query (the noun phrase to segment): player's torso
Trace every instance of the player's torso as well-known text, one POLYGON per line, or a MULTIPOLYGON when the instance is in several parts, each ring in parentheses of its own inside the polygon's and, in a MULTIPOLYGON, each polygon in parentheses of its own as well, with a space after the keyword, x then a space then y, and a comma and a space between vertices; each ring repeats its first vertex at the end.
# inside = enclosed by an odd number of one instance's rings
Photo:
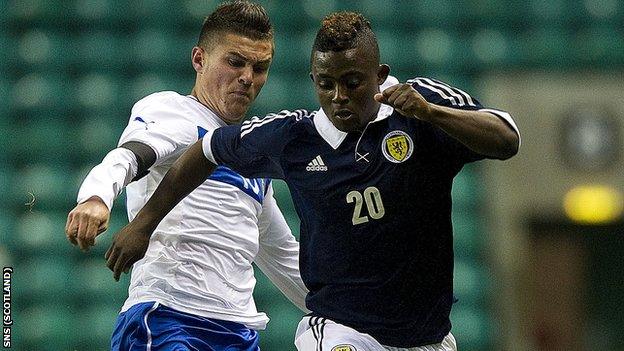
MULTIPOLYGON (((262 206, 269 184, 267 179, 247 179, 224 166, 220 166, 209 178, 180 202, 163 220, 152 235, 149 248, 144 258, 136 263, 133 269, 129 300, 124 307, 150 296, 170 307, 190 313, 242 322, 252 326, 262 328, 267 319, 264 315, 257 312, 252 296, 255 281, 251 264, 259 249, 258 218, 262 211, 262 206)), ((182 112, 180 118, 185 118, 187 123, 179 125, 189 130, 180 131, 184 135, 194 134, 189 143, 155 164, 144 178, 130 184, 127 188, 127 204, 129 216, 131 220, 149 198, 173 163, 195 142, 207 132, 221 125, 200 107, 182 112)))
POLYGON ((456 170, 446 167, 444 161, 432 156, 419 138, 419 127, 404 117, 394 116, 370 124, 362 135, 350 133, 336 150, 314 133, 297 141, 296 146, 287 150, 285 171, 289 186, 301 220, 301 271, 303 279, 311 290, 308 301, 312 310, 338 319, 353 318, 354 324, 363 323, 370 317, 378 323, 395 323, 405 317, 412 318, 421 304, 428 304, 425 299, 439 299, 450 308, 452 272, 452 236, 450 217, 450 189, 456 170), (358 317, 360 311, 366 311, 367 317, 358 317))

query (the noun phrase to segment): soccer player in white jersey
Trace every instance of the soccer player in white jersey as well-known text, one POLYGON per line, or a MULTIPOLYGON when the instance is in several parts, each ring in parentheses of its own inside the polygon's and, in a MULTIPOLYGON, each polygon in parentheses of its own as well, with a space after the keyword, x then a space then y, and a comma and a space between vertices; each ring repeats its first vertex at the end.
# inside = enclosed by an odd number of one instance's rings
MULTIPOLYGON (((246 179, 226 167, 221 168, 175 208, 156 229, 144 257, 134 265, 128 296, 118 317, 111 344, 112 350, 258 350, 258 330, 264 329, 268 321, 267 315, 257 311, 252 294, 255 284, 252 262, 256 263, 272 281, 292 302, 306 312, 304 300, 307 291, 300 278, 298 267, 299 247, 276 204, 270 180, 262 178, 246 179)), ((262 6, 244 1, 222 4, 205 20, 197 46, 192 49, 192 64, 196 72, 196 81, 190 96, 167 91, 150 95, 134 104, 128 124, 119 141, 119 147, 109 152, 100 164, 91 170, 79 190, 78 204, 68 215, 66 234, 70 242, 84 250, 95 244, 96 236, 107 229, 112 204, 123 188, 127 186, 127 209, 130 220, 140 210, 172 164, 189 146, 213 129, 240 121, 266 81, 273 54, 273 32, 269 19, 262 6)), ((106 257, 117 253, 108 251, 106 257)))
POLYGON ((377 40, 367 20, 360 13, 334 13, 324 19, 314 41, 311 58, 311 75, 321 109, 314 111, 297 110, 220 128, 210 132, 180 157, 134 220, 118 233, 112 246, 121 253, 113 259, 124 263, 171 208, 214 170, 217 164, 225 164, 248 176, 264 176, 284 179, 289 186, 297 212, 301 219, 301 275, 309 290, 305 305, 312 311, 299 324, 294 343, 299 351, 352 351, 356 350, 455 351, 457 347, 451 331, 450 311, 455 300, 453 296, 453 235, 451 217, 451 191, 453 179, 466 163, 486 159, 508 159, 517 153, 520 142, 519 130, 509 113, 484 106, 476 99, 463 91, 432 78, 420 77, 380 90, 379 86, 389 75, 389 65, 380 64, 377 40))

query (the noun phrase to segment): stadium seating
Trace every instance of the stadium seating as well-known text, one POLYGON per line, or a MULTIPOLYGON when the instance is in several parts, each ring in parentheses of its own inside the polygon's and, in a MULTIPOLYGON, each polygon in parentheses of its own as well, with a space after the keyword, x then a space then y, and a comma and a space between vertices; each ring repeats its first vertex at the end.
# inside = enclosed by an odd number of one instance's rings
MULTIPOLYGON (((116 202, 108 233, 98 237, 98 245, 87 254, 69 246, 63 233, 66 213, 74 206, 77 189, 89 168, 98 162, 117 142, 134 102, 150 93, 167 89, 189 94, 195 74, 188 60, 203 18, 219 1, 193 0, 178 2, 155 0, 124 1, 106 0, 0 0, 0 175, 0 259, 18 268, 13 289, 21 296, 13 313, 18 324, 14 341, 18 350, 106 350, 114 318, 126 295, 128 276, 115 283, 102 258, 114 233, 127 222, 122 198, 116 202)), ((270 77, 250 114, 262 115, 282 109, 319 108, 308 76, 310 48, 321 17, 328 12, 347 9, 361 11, 370 19, 380 41, 382 61, 391 65, 392 74, 403 80, 418 76, 433 76, 479 96, 477 81, 484 72, 511 69, 577 70, 624 66, 624 41, 613 38, 623 38, 624 6, 616 0, 582 1, 565 0, 516 2, 508 0, 407 0, 385 1, 312 0, 292 1, 260 0, 272 17, 275 27, 276 50, 270 77)), ((488 258, 487 208, 483 202, 484 185, 478 164, 466 167, 457 177, 453 187, 455 240, 455 292, 459 300, 453 311, 454 332, 462 350, 495 350, 498 325, 491 297, 495 279, 488 258)), ((271 316, 269 329, 261 333, 263 350, 293 350, 292 337, 300 314, 259 271, 255 293, 259 308, 271 316)), ((299 234, 299 222, 285 183, 274 180, 275 195, 294 234, 299 234)))

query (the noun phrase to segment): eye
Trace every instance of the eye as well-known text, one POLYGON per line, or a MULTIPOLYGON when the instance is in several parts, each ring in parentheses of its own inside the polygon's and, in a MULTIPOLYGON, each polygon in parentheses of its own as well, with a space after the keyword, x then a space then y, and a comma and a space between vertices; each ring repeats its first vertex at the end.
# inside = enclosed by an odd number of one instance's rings
POLYGON ((267 72, 269 67, 266 65, 257 65, 256 67, 255 65, 253 69, 255 73, 263 73, 267 72))
POLYGON ((333 84, 331 81, 323 79, 322 79, 318 81, 318 87, 325 90, 328 90, 333 88, 333 84))
POLYGON ((239 68, 244 66, 245 65, 245 61, 242 60, 237 58, 229 58, 228 61, 228 63, 230 66, 239 68))
POLYGON ((348 89, 355 89, 359 87, 361 82, 360 81, 359 79, 349 79, 346 85, 348 89))

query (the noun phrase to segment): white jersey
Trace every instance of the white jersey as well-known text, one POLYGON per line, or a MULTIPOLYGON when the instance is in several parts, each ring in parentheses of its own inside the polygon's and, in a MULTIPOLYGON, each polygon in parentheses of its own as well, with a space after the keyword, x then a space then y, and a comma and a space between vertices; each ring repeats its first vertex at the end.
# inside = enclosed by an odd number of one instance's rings
MULTIPOLYGON (((252 261, 256 262, 263 271, 293 302, 303 309, 306 291, 298 272, 298 244, 292 235, 275 201, 270 179, 247 179, 221 165, 205 182, 187 196, 166 216, 153 233, 145 256, 133 265, 128 298, 122 308, 123 312, 139 302, 155 301, 179 311, 201 316, 241 323, 252 329, 264 329, 268 320, 265 314, 257 311, 252 295, 255 283, 252 261)), ((147 175, 127 186, 127 207, 129 219, 133 219, 152 194, 170 167, 183 152, 206 133, 226 124, 192 96, 184 96, 174 92, 161 92, 147 96, 134 105, 129 122, 120 139, 119 145, 133 140, 151 146, 158 156, 147 175)), ((78 199, 89 197, 82 188, 78 199)))

